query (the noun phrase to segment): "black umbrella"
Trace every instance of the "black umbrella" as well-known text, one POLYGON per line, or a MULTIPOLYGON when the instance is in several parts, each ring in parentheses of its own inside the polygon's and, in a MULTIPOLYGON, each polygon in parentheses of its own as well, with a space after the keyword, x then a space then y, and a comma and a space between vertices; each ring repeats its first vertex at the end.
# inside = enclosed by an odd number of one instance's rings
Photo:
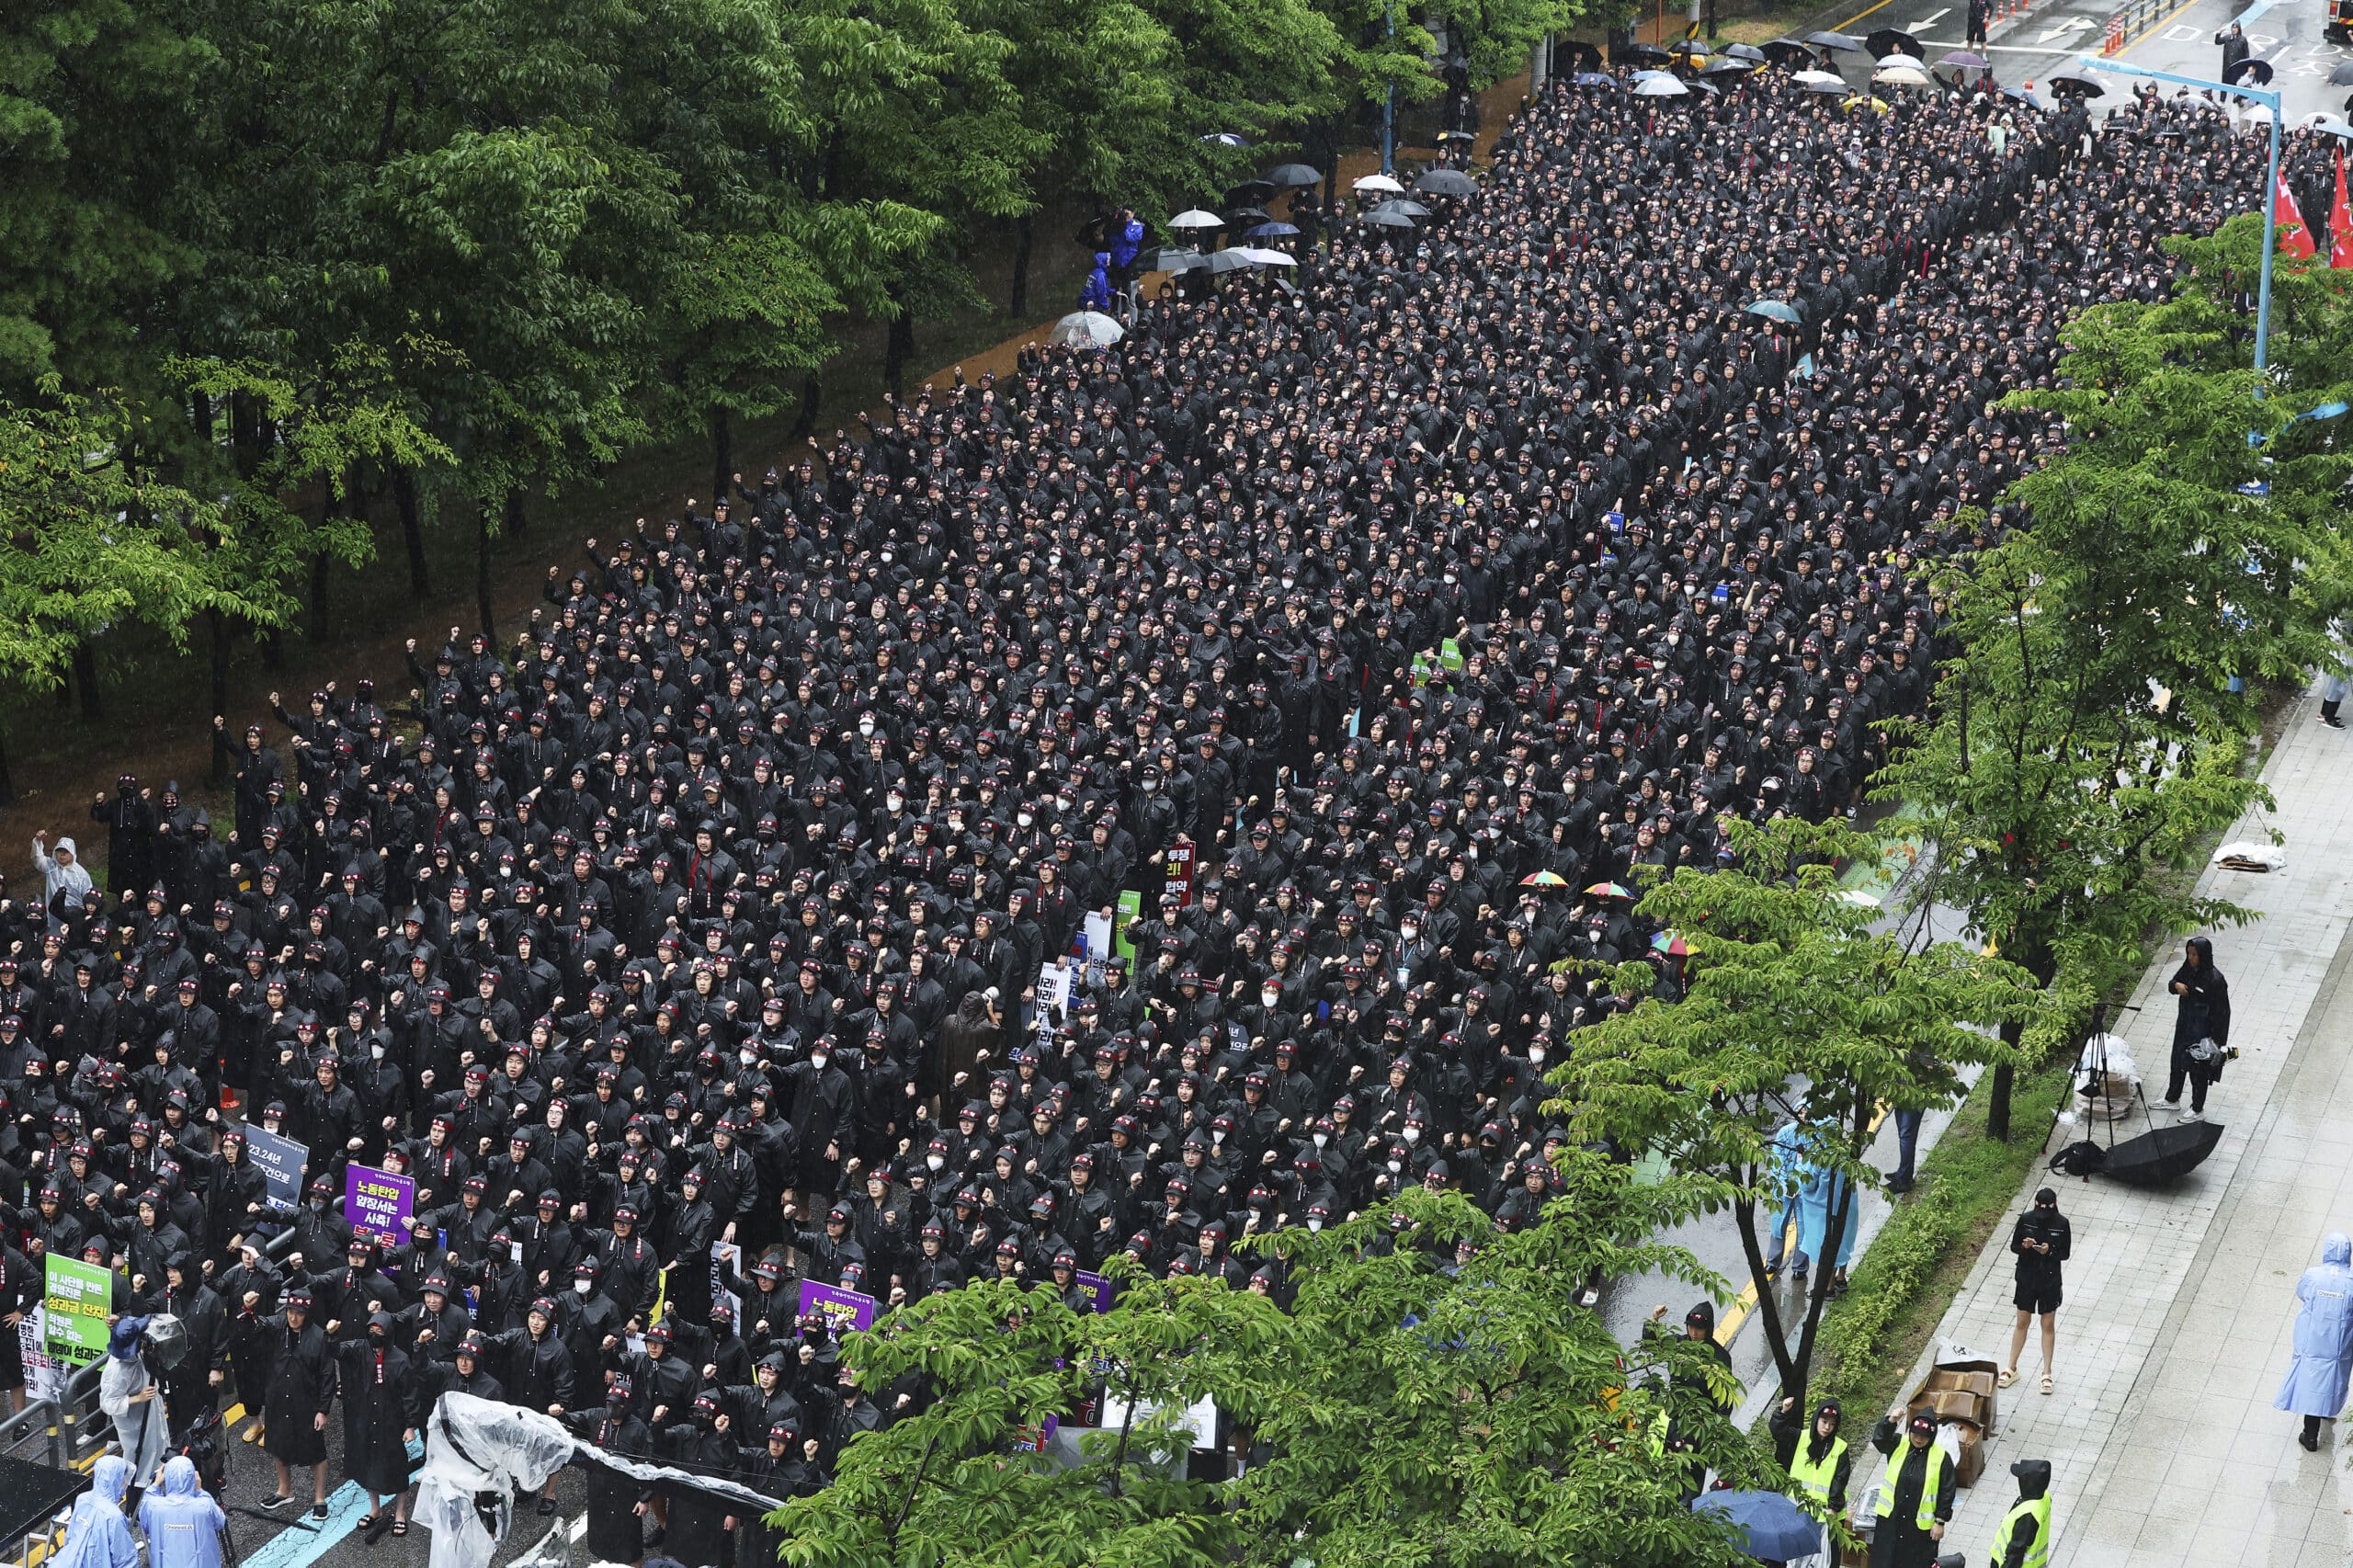
POLYGON ((1271 214, 1262 209, 1253 206, 1229 210, 1227 227, 1233 230, 1239 230, 1271 220, 1271 214))
POLYGON ((1209 257, 1199 251, 1180 247, 1162 247, 1140 254, 1136 265, 1140 272, 1165 272, 1178 273, 1209 266, 1209 257))
POLYGON ((2353 61, 2337 66, 2327 79, 2330 85, 2353 85, 2353 61))
POLYGON ((1432 169, 1426 172, 1414 182, 1413 188, 1417 191, 1449 197, 1467 197, 1477 193, 1478 184, 1467 174, 1454 169, 1432 169))
POLYGON ((1265 182, 1278 188, 1291 188, 1316 185, 1323 177, 1318 170, 1302 164, 1285 164, 1269 170, 1264 177, 1265 182))
POLYGON ((1379 227, 1410 229, 1415 226, 1415 220, 1404 213, 1381 209, 1377 209, 1364 214, 1360 221, 1367 224, 1379 227))
POLYGON ((1814 63, 1814 51, 1804 43, 1793 39, 1779 38, 1768 41, 1761 46, 1762 52, 1774 62, 1799 69, 1808 68, 1814 63))
POLYGON ((2152 1187, 2177 1179, 2197 1167, 2212 1153, 2223 1131, 2222 1125, 2207 1119, 2160 1127, 2107 1149, 2102 1174, 2134 1186, 2152 1187))
POLYGON ((1807 34, 1804 41, 1816 48, 1843 52, 1856 52, 1864 51, 1864 42, 1853 37, 1834 31, 1824 30, 1807 34))
POLYGON ((1719 77, 1742 74, 1756 69, 1756 62, 1728 56, 1715 60, 1702 69, 1700 75, 1708 77, 1719 77))
POLYGON ((1086 249, 1098 250, 1107 247, 1109 215, 1100 214, 1087 221, 1074 236, 1075 243, 1086 249))
POLYGON ((1257 207, 1275 195, 1278 187, 1271 182, 1263 178, 1255 178, 1240 182, 1226 193, 1225 205, 1228 209, 1257 207))
POLYGON ((2274 66, 2268 61, 2248 55, 2235 62, 2223 72, 2223 78, 2226 83, 2238 85, 2250 78, 2258 85, 2267 85, 2274 79, 2274 66))
POLYGON ((1602 53, 1597 45, 1585 40, 1561 40, 1554 45, 1554 61, 1557 68, 1574 72, 1597 70, 1602 64, 1602 53))
POLYGON ((1616 61, 1650 64, 1664 64, 1670 57, 1667 51, 1656 45, 1644 42, 1636 42, 1617 47, 1614 52, 1616 61))
POLYGON ((1906 54, 1925 61, 1925 51, 1915 37, 1909 32, 1895 28, 1882 28, 1869 34, 1864 41, 1868 51, 1875 57, 1882 57, 1893 53, 1906 54))
POLYGON ((2046 81, 2047 89, 2057 94, 2075 94, 2090 99, 2106 96, 2106 89, 2102 84, 2083 74, 2060 73, 2052 74, 2046 81))
POLYGON ((1764 63, 1768 58, 1764 51, 1753 45, 1743 43, 1733 43, 1722 51, 1726 58, 1746 61, 1756 63, 1764 63))

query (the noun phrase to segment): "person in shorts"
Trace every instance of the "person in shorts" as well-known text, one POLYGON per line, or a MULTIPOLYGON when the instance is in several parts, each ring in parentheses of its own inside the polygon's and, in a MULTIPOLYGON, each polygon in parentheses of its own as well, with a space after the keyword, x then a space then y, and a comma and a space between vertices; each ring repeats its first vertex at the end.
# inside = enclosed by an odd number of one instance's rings
POLYGON ((2017 1259, 2014 1301, 2017 1312, 2011 1352, 1998 1382, 2005 1388, 2014 1385, 2028 1336, 2030 1317, 2040 1316, 2043 1367, 2040 1391, 2046 1395, 2052 1392, 2055 1343, 2055 1314, 2063 1301, 2062 1267, 2072 1249, 2070 1222, 2059 1212, 2055 1190, 2047 1187, 2039 1189, 2031 1206, 2018 1216, 2009 1247, 2017 1259))

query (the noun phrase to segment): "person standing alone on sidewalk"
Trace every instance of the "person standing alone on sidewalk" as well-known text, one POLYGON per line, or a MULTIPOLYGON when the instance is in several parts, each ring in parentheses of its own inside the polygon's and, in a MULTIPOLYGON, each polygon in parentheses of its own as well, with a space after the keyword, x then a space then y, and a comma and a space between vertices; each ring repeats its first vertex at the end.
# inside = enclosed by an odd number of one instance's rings
POLYGON ((2044 1395, 2052 1392, 2055 1346, 2055 1315, 2063 1298, 2062 1266, 2071 1253, 2072 1239, 2070 1222, 2058 1210, 2056 1191, 2047 1186, 2038 1190, 2032 1205, 2016 1221, 2010 1249, 2017 1257, 2014 1301, 2017 1312, 2011 1352, 1998 1382, 2006 1389, 2015 1383, 2032 1317, 2040 1315, 2043 1369, 2040 1389, 2044 1395))
POLYGON ((2353 1379, 2353 1238, 2334 1231, 2325 1238, 2322 1263, 2303 1272, 2295 1290, 2301 1304, 2293 1329, 2292 1361, 2275 1399, 2275 1408, 2303 1416, 2299 1443, 2308 1450, 2317 1451, 2322 1421, 2335 1419, 2345 1404, 2349 1379, 2353 1379))
POLYGON ((2215 966, 2210 939, 2193 936, 2186 944, 2183 962, 2167 985, 2177 999, 2177 1015, 2171 1055, 2171 1071, 2163 1104, 2177 1108, 2185 1080, 2191 1087, 2191 1105, 2183 1120, 2201 1120, 2209 1085, 2218 1079, 2228 1046, 2231 1009, 2227 982, 2215 966))
POLYGON ((1984 48, 1987 40, 1990 6, 1989 0, 1970 0, 1968 10, 1965 47, 1974 50, 1984 48))

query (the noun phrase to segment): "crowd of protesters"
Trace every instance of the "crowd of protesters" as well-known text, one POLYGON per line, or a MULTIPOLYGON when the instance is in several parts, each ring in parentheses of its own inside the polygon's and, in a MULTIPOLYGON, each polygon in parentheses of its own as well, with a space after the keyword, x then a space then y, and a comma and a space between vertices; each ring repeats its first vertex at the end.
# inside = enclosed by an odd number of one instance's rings
MULTIPOLYGON (((1648 959, 1671 999, 1676 966, 1612 885, 1728 859, 1727 819, 1850 812, 1884 743, 1874 723, 1927 704, 1944 614, 1927 574, 2004 528, 1998 494, 2063 433, 1992 400, 2052 380, 2058 327, 2083 304, 2165 289, 2164 234, 2208 229, 2260 200, 2265 149, 2205 106, 2151 99, 2096 123, 1988 97, 1850 107, 1766 79, 1652 112, 1613 89, 1555 85, 1501 138, 1483 191, 1408 233, 1347 227, 1283 289, 1245 274, 1208 298, 1152 297, 1110 350, 1031 350, 1014 374, 925 392, 824 455, 588 551, 504 658, 480 637, 413 652, 414 693, 332 686, 233 729, 234 824, 131 781, 97 803, 114 896, 71 877, 0 909, 8 1290, 22 1307, 44 1251, 120 1263, 120 1309, 181 1312, 196 1348, 165 1383, 176 1426, 233 1392, 260 1420, 290 1494, 338 1394, 356 1421, 345 1461, 385 1507, 407 1479, 397 1434, 445 1387, 555 1411, 606 1445, 737 1475, 777 1496, 816 1487, 847 1439, 923 1400, 921 1386, 861 1391, 798 1295, 803 1278, 894 1303, 1006 1274, 1071 1291, 1112 1253, 1285 1298, 1284 1271, 1236 1240, 1368 1211, 1407 1185, 1461 1191, 1515 1228, 1548 1196, 1543 1076, 1571 1030, 1631 1000, 1612 966, 1648 959), (404 1171, 416 1182, 415 1234, 381 1249, 335 1211, 347 1159, 404 1171), (239 1129, 251 1122, 310 1150, 307 1202, 278 1213, 239 1129)), ((673 1506, 669 1554, 703 1562, 722 1519, 673 1506)))

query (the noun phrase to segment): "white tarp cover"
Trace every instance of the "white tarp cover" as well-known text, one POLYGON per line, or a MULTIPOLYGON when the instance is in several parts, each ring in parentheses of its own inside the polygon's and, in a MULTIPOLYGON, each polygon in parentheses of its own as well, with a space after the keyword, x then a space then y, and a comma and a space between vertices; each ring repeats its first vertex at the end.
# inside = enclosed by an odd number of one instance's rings
POLYGON ((554 1416, 453 1391, 441 1396, 427 1422, 416 1506, 416 1520, 434 1533, 428 1568, 485 1568, 510 1525, 515 1493, 532 1494, 575 1455, 651 1483, 692 1486, 765 1514, 783 1506, 780 1501, 729 1482, 622 1458, 577 1438, 554 1416))

